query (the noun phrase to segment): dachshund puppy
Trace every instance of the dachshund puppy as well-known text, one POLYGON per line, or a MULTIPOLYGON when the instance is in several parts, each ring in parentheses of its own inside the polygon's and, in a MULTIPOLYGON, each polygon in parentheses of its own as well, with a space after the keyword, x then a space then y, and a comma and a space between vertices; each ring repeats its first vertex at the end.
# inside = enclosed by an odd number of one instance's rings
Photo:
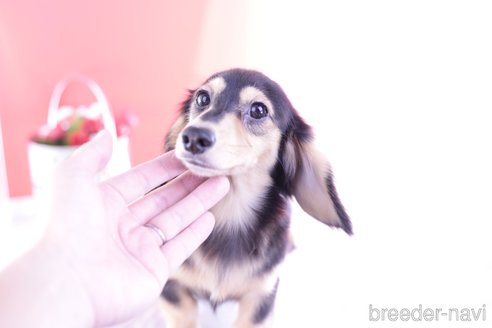
POLYGON ((270 327, 276 291, 279 281, 276 269, 291 247, 289 231, 290 215, 290 198, 294 196, 305 212, 329 226, 343 229, 348 234, 352 233, 351 222, 338 197, 329 162, 312 146, 313 132, 296 111, 279 85, 258 71, 239 69, 232 69, 213 75, 189 95, 183 105, 179 116, 166 137, 166 150, 175 149, 176 156, 196 175, 205 176, 225 175, 229 178, 231 187, 229 193, 212 210, 216 220, 216 225, 211 235, 168 281, 162 292, 167 323, 170 328, 198 327, 197 316, 197 299, 203 298, 209 300, 214 307, 227 300, 236 300, 239 304, 239 313, 233 327, 270 327))

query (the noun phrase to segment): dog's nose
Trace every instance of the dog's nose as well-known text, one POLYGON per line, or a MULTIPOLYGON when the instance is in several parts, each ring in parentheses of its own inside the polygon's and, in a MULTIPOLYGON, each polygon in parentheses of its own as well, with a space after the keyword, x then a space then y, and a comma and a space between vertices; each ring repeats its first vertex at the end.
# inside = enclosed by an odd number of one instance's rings
POLYGON ((213 132, 207 129, 194 127, 188 127, 183 131, 182 136, 182 141, 184 145, 185 150, 190 152, 193 154, 200 154, 204 152, 209 148, 215 143, 215 136, 213 132))

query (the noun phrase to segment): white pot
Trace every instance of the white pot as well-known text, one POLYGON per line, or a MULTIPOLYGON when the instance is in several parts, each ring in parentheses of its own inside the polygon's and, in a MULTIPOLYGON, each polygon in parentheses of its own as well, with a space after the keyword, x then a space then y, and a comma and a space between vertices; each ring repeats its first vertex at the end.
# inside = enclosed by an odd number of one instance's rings
POLYGON ((30 142, 28 146, 28 153, 29 165, 32 187, 33 195, 37 196, 48 191, 50 187, 56 167, 62 160, 70 156, 77 148, 76 146, 59 146, 49 145, 32 142, 30 142))

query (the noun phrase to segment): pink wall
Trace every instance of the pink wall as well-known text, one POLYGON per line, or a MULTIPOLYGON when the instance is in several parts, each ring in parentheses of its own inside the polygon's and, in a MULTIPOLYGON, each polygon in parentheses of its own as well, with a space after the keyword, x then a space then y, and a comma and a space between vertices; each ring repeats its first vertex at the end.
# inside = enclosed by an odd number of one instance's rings
MULTIPOLYGON (((211 6, 209 1, 147 1, 143 2, 114 0, 100 1, 96 0, 76 1, 54 0, 46 1, 26 0, 0 1, 0 117, 2 121, 9 183, 11 196, 30 194, 30 184, 27 157, 26 143, 30 133, 45 122, 50 95, 55 83, 68 74, 76 72, 86 74, 96 80, 102 87, 116 113, 127 109, 136 113, 141 119, 131 138, 131 150, 133 162, 139 163, 161 153, 163 138, 187 89, 194 86, 214 70, 228 66, 235 66, 234 53, 239 54, 239 50, 228 50, 228 60, 214 57, 214 53, 223 53, 219 49, 203 50, 209 48, 201 39, 205 24, 211 33, 217 30, 227 30, 233 33, 241 26, 241 6, 234 6, 225 1, 217 1, 211 6), (196 69, 196 57, 203 54, 210 56, 209 60, 202 58, 200 62, 205 64, 196 69), (214 22, 205 23, 207 13, 211 10, 215 11, 214 22)), ((79 87, 68 91, 64 99, 69 105, 87 102, 87 95, 79 87)), ((227 47, 233 35, 227 34, 205 38, 218 46, 227 47)))

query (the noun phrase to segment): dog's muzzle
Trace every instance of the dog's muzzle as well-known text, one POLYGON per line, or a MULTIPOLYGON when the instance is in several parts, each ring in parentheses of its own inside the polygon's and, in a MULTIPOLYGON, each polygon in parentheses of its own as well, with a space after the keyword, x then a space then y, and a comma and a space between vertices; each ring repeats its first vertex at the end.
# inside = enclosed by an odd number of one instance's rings
POLYGON ((203 128, 191 127, 187 127, 182 133, 182 140, 185 150, 193 154, 200 154, 204 152, 213 146, 215 142, 215 137, 214 133, 210 130, 203 128))

